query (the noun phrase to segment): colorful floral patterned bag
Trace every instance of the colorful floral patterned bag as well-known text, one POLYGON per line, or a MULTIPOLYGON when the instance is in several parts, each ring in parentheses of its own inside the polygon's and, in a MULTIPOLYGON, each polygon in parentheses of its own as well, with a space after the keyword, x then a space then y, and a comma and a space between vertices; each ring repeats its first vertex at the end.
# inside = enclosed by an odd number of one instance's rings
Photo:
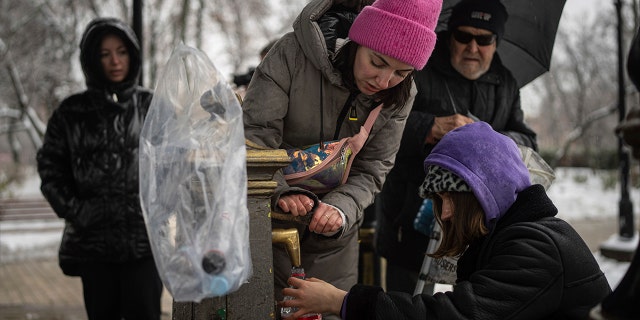
POLYGON ((360 151, 367 139, 371 129, 383 105, 378 105, 369 115, 365 123, 356 135, 338 140, 321 143, 324 148, 320 148, 321 144, 316 144, 299 149, 288 149, 287 152, 292 159, 291 164, 282 170, 289 185, 299 187, 317 193, 325 193, 345 183, 348 177, 351 166, 356 154, 360 151))

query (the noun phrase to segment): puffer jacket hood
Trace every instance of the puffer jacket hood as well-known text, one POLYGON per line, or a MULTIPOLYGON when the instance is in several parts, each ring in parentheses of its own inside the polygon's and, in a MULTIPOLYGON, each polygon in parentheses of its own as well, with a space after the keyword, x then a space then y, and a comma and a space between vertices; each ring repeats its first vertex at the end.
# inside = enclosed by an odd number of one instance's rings
POLYGON ((531 185, 528 170, 522 160, 519 149, 512 139, 495 131, 486 122, 476 122, 458 128, 446 134, 434 148, 424 162, 425 173, 430 165, 437 165, 448 170, 464 180, 471 188, 474 194, 480 203, 485 213, 485 224, 491 230, 499 218, 503 216, 516 200, 518 193, 531 185))
POLYGON ((333 66, 332 59, 336 57, 341 48, 348 42, 348 30, 351 24, 364 3, 357 1, 334 0, 330 1, 324 0, 314 0, 306 5, 293 23, 294 34, 298 40, 305 55, 323 75, 334 85, 342 85, 342 74, 333 66), (340 13, 333 13, 330 19, 334 22, 327 22, 327 12, 334 7, 339 7, 346 10, 340 13), (321 22, 320 19, 325 19, 325 22, 321 22), (336 20, 342 20, 345 22, 339 22, 336 20), (352 15, 347 11, 352 11, 352 15))
POLYGON ((96 18, 89 23, 85 30, 80 43, 80 58, 81 66, 85 76, 86 84, 89 89, 101 90, 107 90, 112 93, 116 92, 120 93, 135 86, 141 71, 141 58, 139 42, 133 30, 126 24, 115 18, 96 18), (107 80, 102 67, 100 59, 100 44, 106 34, 114 34, 120 37, 127 47, 130 58, 129 72, 125 80, 119 83, 113 83, 107 80))

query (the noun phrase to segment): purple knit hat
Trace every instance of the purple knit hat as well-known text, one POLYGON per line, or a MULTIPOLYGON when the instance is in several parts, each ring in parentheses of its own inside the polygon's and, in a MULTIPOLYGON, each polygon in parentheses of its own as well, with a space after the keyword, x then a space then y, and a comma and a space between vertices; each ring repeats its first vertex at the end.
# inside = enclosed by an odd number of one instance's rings
POLYGON ((434 32, 442 6, 442 0, 377 0, 372 5, 364 7, 351 26, 349 33, 349 38, 359 44, 408 64, 419 70, 425 66, 432 52, 436 42, 436 36, 434 32))
MULTIPOLYGON (((438 166, 454 174, 466 182, 481 205, 485 213, 485 222, 487 227, 492 228, 496 221, 503 216, 515 201, 518 193, 531 185, 528 170, 522 159, 520 151, 514 141, 508 137, 493 130, 491 126, 484 122, 476 122, 458 128, 447 133, 438 143, 424 161, 425 173, 432 166, 438 166)), ((427 175, 426 179, 434 179, 427 175)))

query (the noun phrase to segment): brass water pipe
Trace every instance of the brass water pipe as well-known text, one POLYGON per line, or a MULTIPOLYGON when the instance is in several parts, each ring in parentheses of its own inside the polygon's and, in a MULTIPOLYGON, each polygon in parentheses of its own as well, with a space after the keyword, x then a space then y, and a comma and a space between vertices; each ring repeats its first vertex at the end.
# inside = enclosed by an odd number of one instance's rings
POLYGON ((272 243, 283 243, 291 261, 293 267, 301 267, 300 247, 300 243, 298 230, 295 228, 291 228, 287 229, 276 229, 272 230, 272 243))

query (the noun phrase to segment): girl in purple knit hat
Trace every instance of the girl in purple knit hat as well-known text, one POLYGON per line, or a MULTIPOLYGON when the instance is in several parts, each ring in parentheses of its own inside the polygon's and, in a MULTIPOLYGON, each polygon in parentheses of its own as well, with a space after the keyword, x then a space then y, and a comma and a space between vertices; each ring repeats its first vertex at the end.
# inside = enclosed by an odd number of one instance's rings
POLYGON ((555 217, 557 210, 540 184, 531 185, 529 174, 516 145, 510 138, 493 130, 486 122, 476 122, 455 129, 444 136, 424 162, 427 175, 421 187, 421 196, 433 198, 435 216, 442 229, 443 236, 441 245, 431 257, 458 256, 457 279, 452 291, 432 295, 424 294, 411 297, 408 293, 383 292, 381 288, 359 285, 352 286, 347 292, 318 279, 303 280, 290 278, 289 283, 298 289, 284 289, 284 294, 297 298, 282 304, 297 307, 300 313, 329 311, 341 314, 344 320, 364 319, 587 319, 590 310, 611 292, 608 282, 585 243, 568 223, 555 217))

